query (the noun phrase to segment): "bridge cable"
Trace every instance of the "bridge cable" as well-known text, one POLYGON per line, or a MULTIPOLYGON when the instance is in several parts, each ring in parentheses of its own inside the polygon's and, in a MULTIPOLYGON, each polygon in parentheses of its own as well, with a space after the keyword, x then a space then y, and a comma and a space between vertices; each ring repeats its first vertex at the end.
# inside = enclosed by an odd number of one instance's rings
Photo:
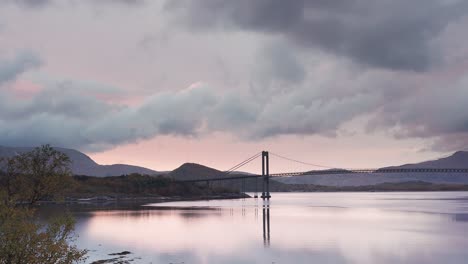
POLYGON ((272 156, 276 156, 276 157, 291 161, 299 163, 306 165, 323 168, 330 169, 337 169, 344 170, 344 168, 334 167, 323 165, 306 162, 295 159, 289 158, 275 153, 269 152, 272 156))
POLYGON ((260 152, 249 158, 243 161, 229 169, 229 170, 223 172, 226 174, 228 174, 235 171, 236 170, 244 166, 257 158, 261 155, 261 152, 260 152))

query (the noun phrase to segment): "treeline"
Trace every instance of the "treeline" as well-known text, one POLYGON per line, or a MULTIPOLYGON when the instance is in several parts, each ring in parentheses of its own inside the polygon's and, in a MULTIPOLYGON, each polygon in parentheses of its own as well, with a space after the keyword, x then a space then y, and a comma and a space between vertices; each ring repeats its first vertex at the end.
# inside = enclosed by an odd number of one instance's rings
POLYGON ((152 197, 156 196, 173 197, 197 197, 214 195, 231 194, 238 193, 238 191, 228 188, 220 186, 211 186, 204 184, 185 183, 177 182, 165 176, 155 176, 136 174, 108 177, 73 176, 73 182, 65 192, 65 196, 71 198, 83 198, 95 196, 125 197, 152 197))

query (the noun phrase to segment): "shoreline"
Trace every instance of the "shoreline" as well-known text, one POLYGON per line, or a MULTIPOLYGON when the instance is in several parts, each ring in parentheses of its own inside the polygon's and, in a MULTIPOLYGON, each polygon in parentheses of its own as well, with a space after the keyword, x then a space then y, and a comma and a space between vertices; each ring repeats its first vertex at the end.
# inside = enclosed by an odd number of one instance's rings
POLYGON ((112 209, 117 210, 123 210, 127 209, 138 210, 150 210, 152 207, 144 207, 145 204, 151 204, 172 202, 195 201, 220 200, 239 199, 253 198, 251 196, 245 193, 239 194, 225 193, 227 194, 213 195, 208 195, 187 197, 177 196, 139 196, 135 197, 129 196, 120 196, 116 197, 110 196, 95 196, 87 198, 68 198, 62 201, 42 201, 38 202, 38 206, 44 209, 56 207, 70 207, 86 209, 103 209, 108 210, 112 209))
MULTIPOLYGON (((95 210, 158 210, 162 209, 144 205, 173 202, 196 201, 247 199, 252 199, 254 198, 246 193, 223 193, 225 194, 183 197, 181 196, 117 196, 107 195, 94 196, 86 198, 67 198, 61 201, 42 201, 38 202, 37 207, 40 211, 60 211, 66 208, 78 213, 84 213, 91 212, 95 210)), ((440 193, 449 192, 468 192, 468 190, 465 189, 461 190, 327 190, 305 191, 277 191, 271 192, 273 197, 275 193, 399 193, 425 193, 436 192, 440 193)))

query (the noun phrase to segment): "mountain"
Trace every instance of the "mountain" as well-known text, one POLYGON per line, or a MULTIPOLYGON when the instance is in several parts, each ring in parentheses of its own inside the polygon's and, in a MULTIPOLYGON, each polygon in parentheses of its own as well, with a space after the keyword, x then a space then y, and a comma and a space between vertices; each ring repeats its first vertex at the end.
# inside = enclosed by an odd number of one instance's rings
POLYGON ((457 168, 455 169, 464 168, 468 168, 468 151, 457 151, 453 155, 435 160, 427 161, 419 163, 413 164, 407 164, 399 166, 395 166, 383 168, 381 169, 392 169, 407 168, 405 169, 414 168, 457 168))
MULTIPOLYGON (((349 186, 359 186, 376 185, 386 183, 419 182, 423 182, 439 184, 468 184, 468 174, 460 173, 380 173, 376 174, 362 173, 356 173, 352 174, 313 175, 280 178, 275 180, 287 184, 308 184, 326 186, 334 186, 338 187, 349 186)), ((464 151, 458 151, 451 156, 429 161, 419 163, 381 168, 382 169, 417 168, 468 168, 468 152, 464 151)))
MULTIPOLYGON (((82 175, 103 177, 108 176, 118 176, 124 174, 138 173, 152 175, 160 173, 156 171, 142 167, 123 164, 105 165, 101 165, 92 160, 90 157, 83 153, 73 149, 61 148, 53 148, 59 151, 64 153, 69 156, 72 162, 71 167, 73 175, 82 175)), ((33 150, 33 147, 8 147, 0 146, 0 157, 9 157, 33 150)))

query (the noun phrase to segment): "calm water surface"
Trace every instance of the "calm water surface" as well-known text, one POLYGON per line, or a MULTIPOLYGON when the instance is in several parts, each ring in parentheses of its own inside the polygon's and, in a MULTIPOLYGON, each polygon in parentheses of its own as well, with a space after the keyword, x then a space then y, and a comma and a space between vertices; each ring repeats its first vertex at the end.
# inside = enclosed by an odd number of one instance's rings
POLYGON ((445 192, 441 193, 273 193, 272 201, 264 205, 261 199, 220 200, 193 202, 176 202, 146 205, 143 210, 101 210, 77 214, 78 247, 91 249, 88 261, 112 258, 107 254, 127 250, 133 252, 125 260, 134 259, 133 263, 282 263, 461 263, 468 263, 468 192, 445 192))

